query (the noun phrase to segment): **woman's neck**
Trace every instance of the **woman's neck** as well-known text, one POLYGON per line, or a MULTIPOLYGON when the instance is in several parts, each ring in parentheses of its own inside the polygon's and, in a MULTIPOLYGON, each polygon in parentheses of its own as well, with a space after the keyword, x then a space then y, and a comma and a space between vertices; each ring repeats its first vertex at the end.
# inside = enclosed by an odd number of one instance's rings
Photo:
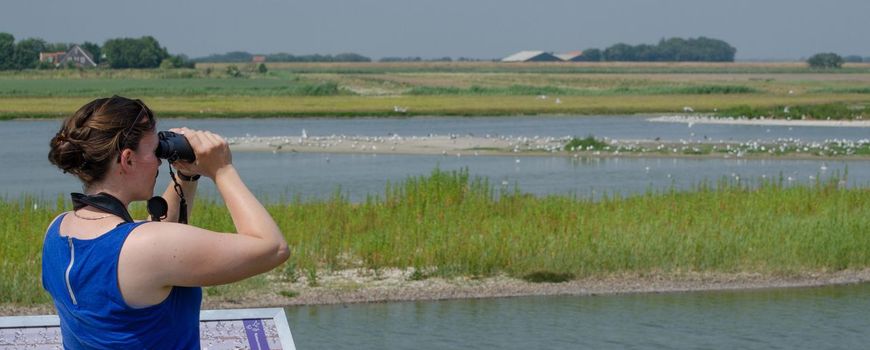
POLYGON ((105 193, 110 195, 122 202, 125 208, 129 206, 129 205, 132 200, 129 194, 124 191, 117 188, 117 186, 106 186, 106 184, 94 184, 85 189, 85 194, 94 195, 100 193, 105 193))

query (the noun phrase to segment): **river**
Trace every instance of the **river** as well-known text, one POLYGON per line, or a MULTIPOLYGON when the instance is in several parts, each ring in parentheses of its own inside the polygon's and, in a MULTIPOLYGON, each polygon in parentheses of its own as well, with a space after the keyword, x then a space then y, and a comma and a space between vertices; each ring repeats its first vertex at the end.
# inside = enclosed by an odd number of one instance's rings
POLYGON ((301 349, 811 349, 866 349, 870 341, 870 297, 870 284, 804 288, 653 294, 594 296, 526 297, 497 299, 432 301, 322 306, 287 307, 286 311, 297 346, 301 349))
MULTIPOLYGON (((863 186, 870 183, 870 161, 770 159, 766 160, 661 158, 573 158, 557 156, 524 157, 494 156, 465 157, 420 155, 356 154, 237 152, 234 156, 235 164, 254 192, 272 201, 299 196, 305 199, 330 197, 338 190, 355 202, 371 194, 382 194, 387 182, 400 182, 408 177, 428 174, 434 169, 449 170, 468 169, 471 175, 485 177, 495 186, 510 188, 517 186, 523 191, 535 194, 572 194, 584 197, 596 197, 606 193, 628 195, 649 190, 688 189, 702 181, 716 182, 721 179, 748 181, 780 177, 789 183, 808 183, 848 172, 848 186, 863 186)), ((584 135, 622 139, 649 139, 658 137, 664 140, 699 139, 742 141, 794 138, 805 140, 848 139, 856 140, 868 137, 866 128, 799 127, 736 125, 696 125, 690 128, 684 124, 647 122, 646 117, 505 117, 450 118, 442 117, 392 118, 232 119, 160 120, 160 129, 181 126, 212 130, 227 136, 279 136, 300 135, 304 129, 308 135, 415 136, 457 134, 521 136, 533 137, 584 135)), ((4 164, 0 176, 0 194, 12 199, 26 193, 48 198, 80 189, 78 182, 71 175, 64 175, 46 161, 48 141, 59 126, 58 120, 0 122, 0 158, 4 164)), ((205 181, 200 188, 204 195, 215 195, 215 188, 205 181)), ((169 181, 163 174, 160 187, 169 181)))

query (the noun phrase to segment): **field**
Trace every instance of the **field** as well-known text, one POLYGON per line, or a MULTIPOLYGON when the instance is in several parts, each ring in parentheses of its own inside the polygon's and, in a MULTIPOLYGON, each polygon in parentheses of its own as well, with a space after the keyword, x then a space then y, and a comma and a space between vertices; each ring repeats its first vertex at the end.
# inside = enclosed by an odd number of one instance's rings
POLYGON ((203 64, 194 69, 164 70, 73 70, 6 72, 0 73, 0 119, 64 116, 93 98, 115 94, 141 98, 162 116, 195 117, 294 117, 317 116, 500 115, 682 113, 687 106, 699 113, 727 113, 750 116, 774 115, 785 107, 801 106, 808 118, 863 118, 865 108, 870 102, 870 64, 850 64, 839 70, 810 70, 800 63, 553 63, 509 64, 489 62, 457 62, 447 63, 271 63, 266 74, 255 73, 252 66, 241 65, 242 77, 230 77, 226 71, 227 64, 203 64))
MULTIPOLYGON (((273 293, 270 282, 303 279, 315 284, 318 272, 360 268, 377 271, 390 268, 415 269, 415 280, 438 276, 491 276, 499 274, 528 278, 584 278, 624 273, 665 275, 692 272, 756 273, 771 276, 869 268, 870 260, 870 191, 861 188, 847 189, 840 187, 837 179, 812 185, 789 186, 782 179, 751 183, 723 180, 713 184, 698 184, 693 191, 681 192, 668 190, 629 197, 606 197, 598 201, 564 196, 534 197, 515 190, 498 190, 482 179, 470 178, 466 171, 444 172, 436 170, 428 176, 416 177, 387 187, 381 196, 373 196, 360 203, 352 203, 338 194, 331 199, 306 202, 295 200, 267 206, 291 245, 292 255, 289 261, 270 274, 233 285, 206 289, 210 295, 253 289, 260 293, 273 293)), ((50 302, 39 285, 40 249, 46 223, 71 206, 63 199, 48 202, 22 198, 0 200, 0 239, 5 243, 0 246, 0 304, 37 305, 50 302)), ((234 231, 225 208, 213 200, 203 199, 197 203, 191 224, 219 231, 234 231)), ((134 216, 145 216, 142 206, 135 207, 134 216)))

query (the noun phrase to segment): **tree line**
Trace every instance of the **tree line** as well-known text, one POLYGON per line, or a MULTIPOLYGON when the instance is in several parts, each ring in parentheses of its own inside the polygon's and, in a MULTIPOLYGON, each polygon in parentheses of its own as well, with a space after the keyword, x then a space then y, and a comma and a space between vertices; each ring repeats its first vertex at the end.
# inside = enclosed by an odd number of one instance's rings
POLYGON ((642 61, 646 62, 669 61, 698 61, 721 62, 733 62, 737 49, 722 40, 702 37, 688 39, 678 38, 661 39, 658 44, 654 45, 645 44, 633 45, 622 43, 615 44, 603 50, 592 48, 585 50, 578 60, 583 61, 642 61))
POLYGON ((192 59, 194 62, 223 63, 238 63, 251 62, 255 56, 264 56, 266 62, 371 62, 371 58, 355 53, 344 53, 333 55, 323 55, 319 54, 303 55, 294 55, 287 53, 277 53, 261 55, 257 55, 243 51, 233 51, 223 54, 214 54, 204 57, 192 59))
MULTIPOLYGON (((170 55, 166 48, 161 46, 157 40, 149 35, 138 38, 116 38, 107 40, 101 45, 87 41, 78 45, 90 54, 95 64, 112 68, 164 68, 193 67, 193 62, 183 55, 170 55)), ((75 43, 49 43, 39 38, 28 38, 16 42, 12 34, 0 32, 0 70, 45 69, 56 67, 53 63, 39 62, 39 53, 44 52, 53 52, 68 51, 75 43)))

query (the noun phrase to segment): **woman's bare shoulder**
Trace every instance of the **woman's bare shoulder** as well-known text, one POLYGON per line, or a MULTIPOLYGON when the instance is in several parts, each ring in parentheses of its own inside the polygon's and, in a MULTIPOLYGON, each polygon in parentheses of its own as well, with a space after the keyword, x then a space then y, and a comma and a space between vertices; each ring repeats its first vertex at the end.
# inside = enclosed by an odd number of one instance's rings
POLYGON ((163 240, 171 239, 180 235, 195 233, 201 234, 204 233, 214 233, 214 232, 194 226, 190 225, 171 222, 159 222, 148 221, 144 222, 140 222, 139 226, 134 229, 128 238, 128 241, 132 239, 135 241, 142 240, 158 239, 163 240))

